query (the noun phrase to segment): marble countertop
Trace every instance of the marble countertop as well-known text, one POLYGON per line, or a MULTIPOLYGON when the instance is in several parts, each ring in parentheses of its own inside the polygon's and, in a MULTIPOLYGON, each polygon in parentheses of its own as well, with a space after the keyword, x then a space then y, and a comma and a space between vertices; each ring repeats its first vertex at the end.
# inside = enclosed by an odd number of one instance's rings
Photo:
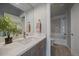
POLYGON ((30 36, 25 37, 27 38, 26 39, 22 38, 20 38, 14 41, 13 43, 4 45, 0 47, 0 56, 18 56, 22 55, 22 54, 30 49, 34 46, 45 38, 47 37, 43 34, 34 34, 30 36))

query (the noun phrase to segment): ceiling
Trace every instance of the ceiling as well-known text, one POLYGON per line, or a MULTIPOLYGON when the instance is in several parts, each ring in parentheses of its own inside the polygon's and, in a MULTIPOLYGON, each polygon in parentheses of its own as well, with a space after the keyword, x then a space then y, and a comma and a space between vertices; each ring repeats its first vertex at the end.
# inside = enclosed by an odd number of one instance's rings
POLYGON ((26 12, 31 9, 33 9, 33 8, 38 6, 42 4, 39 3, 12 3, 10 4, 24 11, 25 12, 26 12))
MULTIPOLYGON (((22 13, 27 12, 32 9, 40 5, 45 4, 43 3, 9 3, 11 4, 7 3, 1 4, 0 2, 0 6, 1 6, 2 4, 2 8, 0 7, 0 9, 4 8, 2 9, 4 9, 4 11, 11 13, 15 15, 20 16, 22 13)), ((70 6, 73 4, 63 3, 52 3, 51 6, 51 16, 54 16, 66 13, 66 11, 69 7, 70 6)))
MULTIPOLYGON (((70 7, 74 4, 70 3, 52 3, 51 6, 51 16, 53 16, 65 14, 68 8, 72 8, 70 7)), ((32 9, 40 5, 45 4, 43 3, 12 3, 10 4, 20 9, 25 12, 27 12, 32 9)))
POLYGON ((3 16, 5 12, 11 14, 18 16, 19 16, 25 11, 23 11, 20 9, 8 3, 0 3, 0 15, 3 11, 3 16))
POLYGON ((38 3, 0 3, 0 15, 3 11, 3 14, 5 12, 18 16, 20 16, 22 13, 27 12, 32 9, 42 4, 38 3))
POLYGON ((65 14, 68 8, 69 8, 74 4, 62 3, 52 3, 51 6, 51 14, 52 18, 54 16, 65 14))

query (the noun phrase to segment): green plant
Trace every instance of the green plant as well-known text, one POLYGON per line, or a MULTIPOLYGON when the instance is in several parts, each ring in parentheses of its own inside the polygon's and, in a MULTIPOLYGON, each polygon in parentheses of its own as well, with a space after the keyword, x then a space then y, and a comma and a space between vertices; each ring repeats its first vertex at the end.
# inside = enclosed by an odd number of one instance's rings
POLYGON ((11 20, 9 16, 1 16, 0 19, 0 31, 3 32, 7 33, 7 36, 10 36, 11 33, 15 34, 15 33, 19 32, 18 31, 16 23, 11 20))

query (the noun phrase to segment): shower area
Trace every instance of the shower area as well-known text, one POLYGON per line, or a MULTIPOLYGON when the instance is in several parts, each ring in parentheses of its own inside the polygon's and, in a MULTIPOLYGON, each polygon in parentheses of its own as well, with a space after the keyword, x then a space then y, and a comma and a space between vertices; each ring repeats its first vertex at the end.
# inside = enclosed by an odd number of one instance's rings
POLYGON ((70 51, 71 45, 71 36, 68 34, 71 32, 70 29, 71 25, 70 27, 70 11, 72 4, 62 3, 53 3, 55 4, 51 4, 51 55, 54 56, 70 56, 71 54, 71 49, 70 51))
POLYGON ((67 45, 67 41, 65 35, 65 29, 66 23, 66 19, 65 15, 61 15, 59 16, 54 16, 51 21, 51 37, 53 42, 59 44, 67 45))

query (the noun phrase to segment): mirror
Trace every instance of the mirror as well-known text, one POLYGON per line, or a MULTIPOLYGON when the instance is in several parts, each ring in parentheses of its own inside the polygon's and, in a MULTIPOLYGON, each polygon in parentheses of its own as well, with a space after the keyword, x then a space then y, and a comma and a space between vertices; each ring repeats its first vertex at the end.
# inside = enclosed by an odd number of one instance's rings
MULTIPOLYGON (((0 16, 9 16, 13 22, 14 21, 17 24, 17 27, 18 29, 21 29, 21 33, 17 34, 17 35, 14 35, 14 36, 12 35, 13 36, 13 39, 22 38, 23 37, 23 34, 24 32, 29 33, 30 32, 31 33, 31 32, 34 32, 34 11, 30 11, 33 10, 33 7, 26 3, 24 4, 24 3, 20 3, 20 4, 18 4, 18 6, 14 3, 14 5, 13 4, 6 3, 6 4, 4 3, 3 4, 0 4, 1 5, 0 8, 2 8, 2 10, 0 10, 0 16), (18 6, 23 6, 25 9, 22 8, 22 7, 18 7, 18 6), (25 7, 24 5, 27 5, 28 8, 25 7), (29 11, 29 13, 28 12, 29 11), (30 24, 30 26, 29 25, 30 24), (29 29, 29 28, 31 28, 29 29), (28 10, 27 10, 28 9, 28 10), (29 31, 30 30, 30 31, 29 31)), ((4 42, 4 38, 6 37, 6 34, 4 32, 0 32, 0 42, 4 42)))

